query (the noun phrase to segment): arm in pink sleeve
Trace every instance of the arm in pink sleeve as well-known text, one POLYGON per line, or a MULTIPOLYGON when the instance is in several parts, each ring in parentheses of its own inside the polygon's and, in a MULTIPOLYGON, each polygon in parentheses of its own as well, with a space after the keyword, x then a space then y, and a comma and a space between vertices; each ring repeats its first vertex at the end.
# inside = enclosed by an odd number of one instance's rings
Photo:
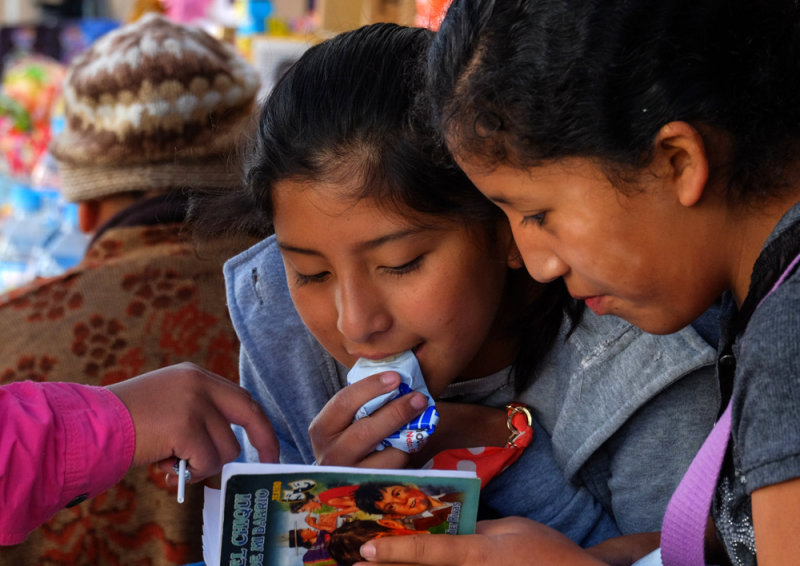
POLYGON ((77 497, 93 497, 119 481, 132 462, 135 445, 134 426, 130 415, 122 402, 112 393, 104 388, 71 383, 49 383, 19 382, 0 387, 0 545, 17 544, 25 540, 28 534, 77 497))

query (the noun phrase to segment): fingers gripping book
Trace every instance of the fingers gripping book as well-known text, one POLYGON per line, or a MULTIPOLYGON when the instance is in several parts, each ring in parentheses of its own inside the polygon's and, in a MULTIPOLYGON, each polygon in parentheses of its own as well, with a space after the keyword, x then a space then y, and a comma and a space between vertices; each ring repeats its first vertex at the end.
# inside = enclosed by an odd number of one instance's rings
POLYGON ((203 550, 205 563, 209 566, 304 566, 348 566, 360 560, 359 549, 364 542, 377 537, 435 533, 454 534, 473 534, 475 529, 480 482, 473 472, 429 470, 395 470, 278 464, 232 463, 223 467, 221 490, 206 488, 204 509, 203 550))

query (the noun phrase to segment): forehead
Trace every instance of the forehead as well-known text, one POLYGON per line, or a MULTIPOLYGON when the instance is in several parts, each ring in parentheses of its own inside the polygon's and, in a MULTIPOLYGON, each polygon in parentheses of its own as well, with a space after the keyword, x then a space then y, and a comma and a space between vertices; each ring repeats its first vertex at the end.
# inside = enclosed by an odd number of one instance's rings
MULTIPOLYGON (((444 215, 421 212, 404 203, 399 199, 392 199, 388 196, 382 200, 366 195, 361 187, 354 188, 353 184, 302 180, 282 180, 275 184, 272 194, 274 225, 276 232, 299 229, 315 219, 320 222, 325 222, 328 229, 343 229, 358 232, 367 228, 371 231, 387 229, 391 227, 416 231, 449 230, 465 227, 465 222, 444 215)), ((380 191, 385 196, 388 191, 380 191)))
POLYGON ((343 247, 360 249, 365 242, 381 238, 389 234, 413 232, 419 231, 407 216, 387 209, 372 198, 356 199, 341 190, 339 186, 314 183, 298 183, 290 182, 276 187, 273 200, 274 212, 273 224, 275 233, 279 241, 305 247, 339 249, 343 247))
POLYGON ((544 163, 529 167, 506 164, 487 164, 481 161, 471 160, 458 160, 459 164, 476 186, 490 199, 501 204, 508 204, 512 200, 536 199, 542 191, 555 188, 592 187, 610 187, 611 183, 606 170, 593 160, 582 158, 569 158, 562 160, 544 163))
POLYGON ((365 199, 360 199, 353 185, 345 183, 296 179, 284 179, 275 183, 272 193, 272 199, 276 216, 281 213, 297 206, 297 202, 301 200, 310 203, 316 203, 321 212, 337 216, 365 199))

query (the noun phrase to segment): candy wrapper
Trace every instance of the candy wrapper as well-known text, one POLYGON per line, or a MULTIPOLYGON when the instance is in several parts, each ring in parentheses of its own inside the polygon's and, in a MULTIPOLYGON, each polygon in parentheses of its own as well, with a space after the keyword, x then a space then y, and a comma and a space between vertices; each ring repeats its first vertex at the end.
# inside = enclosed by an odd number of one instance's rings
POLYGON ((436 428, 439 418, 434 401, 428 391, 417 360, 412 351, 406 351, 400 354, 380 360, 359 359, 349 372, 347 378, 348 385, 370 376, 387 371, 396 371, 402 379, 398 389, 379 396, 366 403, 357 411, 354 420, 358 420, 369 415, 390 401, 413 391, 423 393, 428 399, 428 406, 421 415, 382 441, 376 450, 381 450, 386 447, 393 447, 409 453, 418 452, 436 428))

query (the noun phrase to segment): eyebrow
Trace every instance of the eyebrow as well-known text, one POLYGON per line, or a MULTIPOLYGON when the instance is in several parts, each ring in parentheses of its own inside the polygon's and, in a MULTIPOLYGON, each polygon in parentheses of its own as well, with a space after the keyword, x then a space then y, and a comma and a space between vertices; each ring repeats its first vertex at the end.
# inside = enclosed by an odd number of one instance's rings
MULTIPOLYGON (((419 234, 429 230, 425 228, 411 228, 390 233, 374 239, 362 242, 355 246, 355 251, 362 252, 375 249, 390 242, 396 241, 407 237, 419 234)), ((316 250, 296 246, 282 242, 276 238, 278 246, 281 250, 311 256, 321 256, 322 254, 316 250)))

